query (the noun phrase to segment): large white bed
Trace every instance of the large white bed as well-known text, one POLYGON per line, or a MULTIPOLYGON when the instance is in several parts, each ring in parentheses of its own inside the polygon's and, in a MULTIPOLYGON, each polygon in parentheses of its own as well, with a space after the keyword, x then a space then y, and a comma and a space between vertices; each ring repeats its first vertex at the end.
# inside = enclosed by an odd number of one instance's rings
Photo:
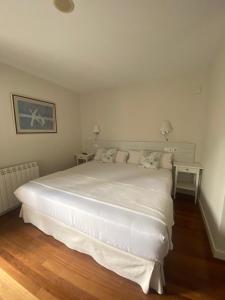
POLYGON ((171 235, 173 223, 173 202, 171 198, 172 178, 171 170, 165 169, 146 169, 138 165, 132 164, 106 163, 93 161, 86 164, 46 176, 30 182, 17 189, 15 193, 18 199, 22 202, 21 215, 25 221, 33 224, 46 233, 53 236, 71 248, 91 255, 100 264, 124 277, 136 282, 142 287, 144 293, 148 293, 150 287, 155 289, 158 293, 162 293, 164 284, 163 265, 164 258, 172 247, 171 235))

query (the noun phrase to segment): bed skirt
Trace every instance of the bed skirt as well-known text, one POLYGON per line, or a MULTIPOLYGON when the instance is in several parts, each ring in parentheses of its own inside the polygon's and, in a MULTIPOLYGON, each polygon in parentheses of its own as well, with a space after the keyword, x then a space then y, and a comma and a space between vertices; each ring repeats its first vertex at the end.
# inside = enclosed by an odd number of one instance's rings
POLYGON ((135 282, 140 285, 144 293, 147 294, 150 287, 160 294, 163 294, 163 287, 165 284, 163 269, 163 265, 159 262, 149 261, 126 252, 111 246, 87 235, 75 229, 68 226, 57 220, 43 214, 33 209, 27 205, 23 204, 21 208, 20 215, 23 219, 25 223, 31 223, 46 234, 52 236, 57 240, 63 243, 67 246, 72 249, 92 256, 99 264, 123 277, 135 282))

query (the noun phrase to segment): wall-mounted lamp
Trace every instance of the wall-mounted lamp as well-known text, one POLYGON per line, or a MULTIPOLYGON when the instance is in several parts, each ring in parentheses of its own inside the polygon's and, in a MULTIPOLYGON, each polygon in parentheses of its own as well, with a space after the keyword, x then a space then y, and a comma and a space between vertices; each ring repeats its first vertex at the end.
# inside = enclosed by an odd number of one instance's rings
POLYGON ((98 136, 100 133, 100 127, 98 125, 94 125, 93 130, 93 134, 95 135, 94 142, 94 146, 97 147, 97 140, 98 136))
POLYGON ((169 120, 164 120, 161 124, 160 131, 161 133, 164 137, 167 142, 168 140, 168 135, 173 129, 173 128, 169 120))

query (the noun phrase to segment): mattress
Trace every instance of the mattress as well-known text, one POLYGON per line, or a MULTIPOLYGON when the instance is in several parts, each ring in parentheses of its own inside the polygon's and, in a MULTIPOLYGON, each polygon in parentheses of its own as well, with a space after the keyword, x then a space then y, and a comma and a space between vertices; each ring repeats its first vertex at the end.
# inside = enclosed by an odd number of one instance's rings
POLYGON ((139 257, 149 260, 162 262, 172 245, 171 238, 171 230, 173 223, 173 203, 170 196, 172 184, 172 178, 171 171, 166 169, 152 170, 154 169, 145 169, 141 166, 130 164, 113 164, 93 161, 61 172, 55 173, 30 182, 17 189, 15 194, 21 202, 30 207, 47 216, 51 217, 104 243, 139 257))

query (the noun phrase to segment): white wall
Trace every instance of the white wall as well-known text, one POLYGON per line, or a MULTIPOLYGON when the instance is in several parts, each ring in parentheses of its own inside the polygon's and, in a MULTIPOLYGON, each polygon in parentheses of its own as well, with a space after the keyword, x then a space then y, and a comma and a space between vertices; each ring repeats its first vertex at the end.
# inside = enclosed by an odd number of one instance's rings
POLYGON ((174 130, 170 136, 170 141, 180 141, 193 142, 197 144, 197 159, 199 158, 201 150, 205 107, 204 82, 205 78, 204 74, 190 74, 180 78, 162 80, 153 82, 148 85, 131 86, 122 88, 102 91, 81 96, 81 104, 82 135, 83 143, 88 139, 93 138, 92 129, 95 123, 99 124, 102 130, 100 138, 105 139, 132 140, 149 141, 147 140, 158 141, 163 139, 159 131, 161 121, 168 118, 172 123, 174 130), (202 87, 202 93, 198 92, 198 87, 202 87))
POLYGON ((205 127, 204 144, 202 159, 205 169, 203 174, 201 203, 209 228, 208 228, 211 234, 211 240, 213 249, 217 257, 225 258, 225 204, 224 200, 225 194, 225 44, 213 63, 208 82, 209 87, 208 92, 207 111, 205 127))
POLYGON ((148 85, 133 86, 108 90, 82 95, 80 104, 82 137, 83 145, 87 139, 93 138, 92 129, 94 124, 99 124, 102 130, 100 139, 137 140, 158 140, 162 139, 159 132, 160 122, 164 119, 169 119, 172 123, 174 130, 170 136, 171 141, 182 141, 193 142, 197 144, 197 153, 196 157, 204 166, 200 204, 206 223, 213 252, 216 257, 225 259, 225 137, 225 44, 208 71, 201 74, 191 74, 178 78, 156 81, 148 85), (198 87, 202 87, 202 92, 198 93, 198 87))
POLYGON ((73 156, 75 152, 79 151, 80 147, 79 104, 79 98, 73 93, 51 83, 28 74, 6 65, 0 64, 0 167, 11 165, 27 161, 36 160, 40 165, 41 173, 44 174, 57 170, 73 166, 73 156), (58 134, 23 134, 17 135, 15 129, 14 120, 11 97, 12 92, 54 102, 56 103, 57 120, 58 134))

